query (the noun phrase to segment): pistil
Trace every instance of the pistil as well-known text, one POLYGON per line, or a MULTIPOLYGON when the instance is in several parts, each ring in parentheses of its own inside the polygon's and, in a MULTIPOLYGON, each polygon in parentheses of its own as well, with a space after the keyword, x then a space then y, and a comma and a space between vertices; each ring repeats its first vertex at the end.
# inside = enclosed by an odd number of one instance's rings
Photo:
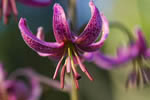
POLYGON ((69 75, 69 72, 71 76, 72 75, 71 77, 73 77, 76 88, 79 88, 78 80, 81 78, 80 74, 78 73, 76 69, 77 67, 76 68, 76 63, 78 64, 80 68, 87 76, 90 80, 93 80, 92 76, 90 74, 86 68, 82 63, 80 57, 78 55, 78 53, 77 53, 75 48, 73 44, 69 42, 66 42, 66 45, 63 56, 61 57, 58 63, 54 74, 53 79, 56 79, 56 77, 61 66, 61 64, 66 55, 67 55, 65 62, 63 65, 62 69, 61 70, 60 78, 61 82, 61 88, 64 88, 64 83, 65 75, 66 71, 69 75))
POLYGON ((82 63, 81 60, 76 52, 74 51, 75 56, 79 65, 79 66, 81 69, 87 76, 92 82, 93 80, 93 78, 90 74, 86 68, 82 63))
POLYGON ((71 48, 69 46, 68 48, 68 55, 71 59, 71 67, 74 75, 77 80, 79 80, 81 77, 76 70, 76 66, 75 66, 73 57, 71 48))

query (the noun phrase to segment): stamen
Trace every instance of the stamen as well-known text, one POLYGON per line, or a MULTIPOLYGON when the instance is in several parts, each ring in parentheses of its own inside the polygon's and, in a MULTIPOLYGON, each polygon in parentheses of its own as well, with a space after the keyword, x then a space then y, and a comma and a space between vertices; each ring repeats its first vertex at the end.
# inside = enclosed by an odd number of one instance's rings
POLYGON ((71 66, 76 79, 78 80, 82 77, 77 73, 74 63, 72 56, 71 50, 68 46, 68 56, 70 57, 71 61, 71 66))
POLYGON ((67 73, 70 73, 71 71, 71 60, 70 55, 67 59, 67 63, 66 61, 67 67, 67 73))
POLYGON ((8 0, 4 0, 2 1, 3 5, 2 3, 3 7, 2 5, 3 9, 3 13, 4 19, 4 24, 7 24, 8 22, 8 18, 7 18, 9 15, 10 11, 9 10, 11 9, 8 9, 8 0))
POLYGON ((77 79, 76 78, 74 73, 73 72, 74 83, 72 84, 75 84, 76 88, 79 89, 79 84, 77 79))
POLYGON ((87 76, 92 82, 93 80, 93 78, 90 74, 86 68, 82 63, 79 57, 75 51, 74 52, 75 56, 79 65, 79 66, 81 69, 87 76))
POLYGON ((72 69, 74 76, 77 80, 81 79, 80 73, 79 75, 75 68, 73 61, 72 59, 71 61, 72 69))
POLYGON ((17 21, 18 10, 17 12, 17 10, 15 0, 10 0, 11 4, 10 2, 12 9, 13 13, 17 21))
POLYGON ((58 71, 60 68, 61 63, 64 57, 64 54, 59 61, 56 68, 55 72, 53 76, 53 79, 55 79, 57 75, 58 71))
POLYGON ((94 79, 93 78, 87 70, 85 73, 90 80, 93 81, 94 79))
POLYGON ((60 76, 61 84, 61 88, 64 88, 64 82, 66 69, 66 68, 65 64, 62 68, 60 76))

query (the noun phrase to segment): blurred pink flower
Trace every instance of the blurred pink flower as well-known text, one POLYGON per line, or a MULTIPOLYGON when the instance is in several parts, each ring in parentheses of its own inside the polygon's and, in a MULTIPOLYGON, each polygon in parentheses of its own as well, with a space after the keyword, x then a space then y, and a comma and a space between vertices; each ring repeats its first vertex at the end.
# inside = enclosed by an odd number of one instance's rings
POLYGON ((15 17, 16 21, 17 20, 18 12, 16 5, 16 1, 20 1, 19 2, 29 6, 37 6, 38 7, 47 6, 51 4, 52 0, 1 0, 0 3, 0 20, 3 15, 4 24, 7 24, 8 22, 8 18, 10 17, 11 13, 12 11, 12 13, 15 17))
MULTIPOLYGON (((59 83, 60 82, 55 81, 43 76, 36 73, 30 69, 21 69, 17 70, 11 74, 10 73, 9 77, 5 77, 7 76, 3 69, 3 66, 0 62, 0 100, 39 100, 42 92, 41 83, 45 84, 55 89, 60 90, 59 83), (21 79, 23 77, 28 80, 25 80, 27 81, 21 79)), ((65 91, 67 92, 71 90, 70 86, 65 86, 65 91)))
POLYGON ((133 62, 133 69, 130 73, 127 80, 126 85, 126 87, 139 87, 144 84, 149 84, 150 82, 150 71, 149 64, 148 66, 145 62, 150 59, 150 48, 148 48, 146 41, 145 37, 144 39, 144 34, 140 28, 136 28, 135 33, 135 34, 137 38, 136 40, 132 40, 131 43, 129 43, 128 47, 118 48, 117 56, 115 57, 106 55, 99 51, 97 51, 93 53, 89 53, 85 55, 85 56, 88 61, 92 61, 100 68, 106 69, 108 70, 120 67, 124 64, 131 61, 133 62))

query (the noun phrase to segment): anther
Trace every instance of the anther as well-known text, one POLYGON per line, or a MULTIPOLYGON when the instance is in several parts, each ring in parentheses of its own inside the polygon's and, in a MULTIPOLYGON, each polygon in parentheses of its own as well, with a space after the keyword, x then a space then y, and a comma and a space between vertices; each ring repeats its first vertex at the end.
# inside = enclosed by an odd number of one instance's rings
POLYGON ((64 57, 65 56, 62 56, 57 65, 55 72, 53 76, 53 79, 55 79, 57 75, 59 68, 60 70, 61 63, 64 57))
POLYGON ((65 64, 62 68, 60 76, 61 84, 61 88, 64 88, 64 82, 66 69, 66 68, 65 64))
POLYGON ((71 60, 70 56, 69 56, 66 61, 67 73, 70 73, 71 71, 71 60))

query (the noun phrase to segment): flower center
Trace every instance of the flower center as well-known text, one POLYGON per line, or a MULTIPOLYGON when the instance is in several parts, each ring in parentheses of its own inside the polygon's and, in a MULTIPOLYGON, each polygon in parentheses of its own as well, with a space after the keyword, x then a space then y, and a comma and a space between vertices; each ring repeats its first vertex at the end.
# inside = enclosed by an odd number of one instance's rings
POLYGON ((64 88, 64 82, 65 74, 67 71, 67 74, 69 74, 73 76, 76 87, 77 88, 79 88, 78 81, 81 77, 79 73, 77 71, 77 65, 79 65, 80 69, 85 73, 90 80, 93 80, 92 76, 91 76, 84 65, 82 64, 81 57, 79 54, 80 53, 72 42, 69 42, 65 43, 66 45, 64 52, 64 54, 59 61, 57 65, 56 70, 54 74, 53 79, 55 79, 57 75, 57 73, 60 67, 61 63, 65 57, 66 56, 65 62, 62 68, 60 76, 61 84, 61 88, 64 88))

